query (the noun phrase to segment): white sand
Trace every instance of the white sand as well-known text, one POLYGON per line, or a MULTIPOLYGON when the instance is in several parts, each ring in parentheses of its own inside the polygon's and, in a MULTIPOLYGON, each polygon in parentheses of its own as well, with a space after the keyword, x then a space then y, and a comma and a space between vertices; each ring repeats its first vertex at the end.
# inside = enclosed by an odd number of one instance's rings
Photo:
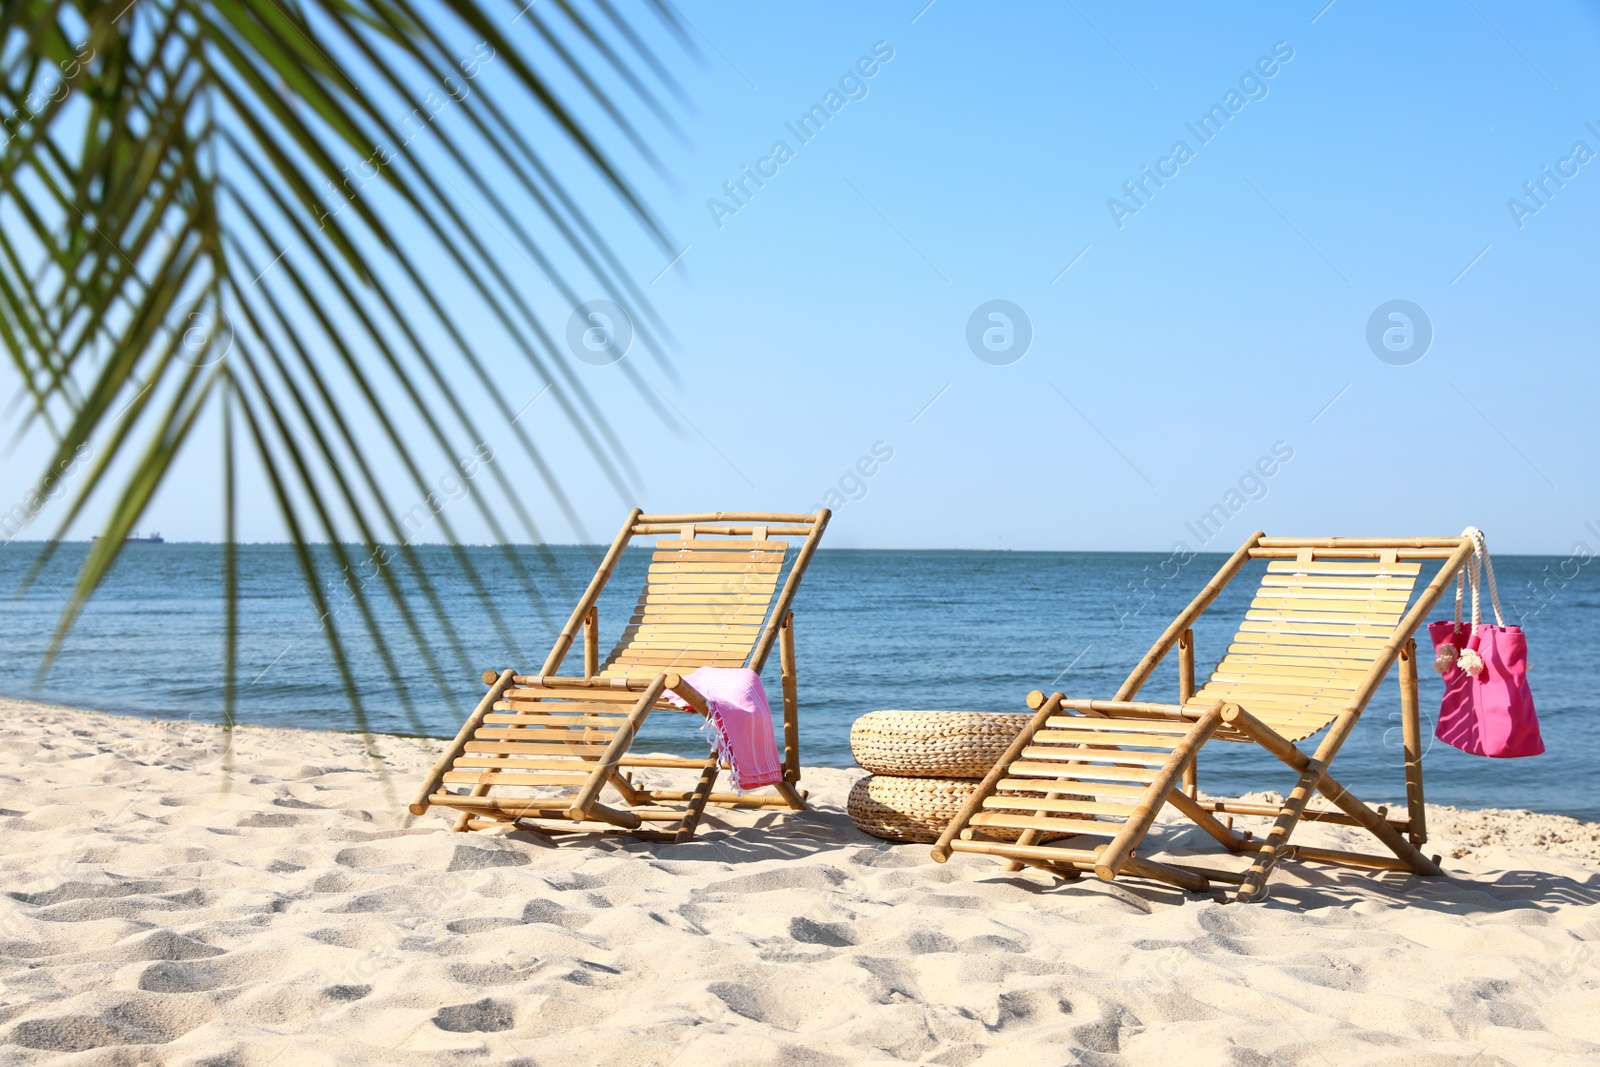
MULTIPOLYGON (((1446 855, 1448 881, 1289 866, 1264 905, 1225 905, 1140 883, 1054 882, 965 856, 937 866, 922 846, 890 846, 855 832, 840 808, 855 771, 808 771, 817 810, 797 815, 712 813, 694 845, 548 844, 524 836, 452 835, 443 813, 412 820, 401 809, 440 743, 382 739, 386 786, 351 735, 240 728, 230 791, 224 791, 216 727, 140 720, 0 701, 5 743, 0 758, 0 1064, 610 1064, 840 1064, 882 1061, 953 1064, 1572 1064, 1600 1062, 1600 828, 1552 816, 1430 809, 1435 851, 1446 855)), ((1320 831, 1303 840, 1357 843, 1345 830, 1320 831)), ((1161 831, 1167 844, 1189 841, 1174 825, 1161 831)))

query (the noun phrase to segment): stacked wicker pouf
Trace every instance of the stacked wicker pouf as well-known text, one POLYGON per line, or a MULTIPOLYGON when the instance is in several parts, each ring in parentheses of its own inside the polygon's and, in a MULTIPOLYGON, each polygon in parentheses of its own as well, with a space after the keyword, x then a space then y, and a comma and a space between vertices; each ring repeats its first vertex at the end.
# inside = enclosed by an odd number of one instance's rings
MULTIPOLYGON (((871 773, 853 785, 846 808, 855 825, 865 833, 894 841, 933 842, 1030 719, 1026 714, 954 711, 879 710, 859 717, 851 728, 851 749, 857 763, 871 773)), ((992 836, 1014 838, 1018 832, 995 829, 992 836)))

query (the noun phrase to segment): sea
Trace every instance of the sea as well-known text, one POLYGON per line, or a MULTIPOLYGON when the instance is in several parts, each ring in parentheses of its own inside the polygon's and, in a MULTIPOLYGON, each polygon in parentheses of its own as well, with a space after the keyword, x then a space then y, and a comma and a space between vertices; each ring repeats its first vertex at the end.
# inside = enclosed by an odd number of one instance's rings
MULTIPOLYGON (((1023 711, 1030 689, 1109 699, 1144 652, 1227 558, 1201 554, 1182 564, 1163 553, 819 550, 794 602, 803 763, 850 767, 849 730, 855 718, 876 708, 1023 711)), ((310 596, 295 550, 282 544, 237 547, 239 640, 233 715, 239 722, 305 729, 451 737, 481 697, 483 669, 537 672, 604 550, 597 546, 414 546, 415 562, 374 560, 360 547, 315 546, 310 559, 323 572, 323 605, 310 596), (392 597, 383 575, 393 575, 404 601, 392 597)), ((45 545, 15 542, 0 549, 0 589, 12 594, 0 612, 0 693, 79 708, 197 723, 220 723, 225 711, 223 548, 210 543, 129 544, 96 594, 80 605, 71 594, 89 544, 59 544, 42 571, 25 583, 45 545), (63 620, 72 624, 46 671, 44 658, 63 620)), ((1538 757, 1498 761, 1467 755, 1431 739, 1442 690, 1425 634, 1419 635, 1426 795, 1432 804, 1535 810, 1600 822, 1600 579, 1574 558, 1507 556, 1494 560, 1506 623, 1524 626, 1529 646, 1529 675, 1547 751, 1538 757)), ((1392 671, 1336 761, 1338 779, 1372 804, 1404 802, 1398 687, 1392 671)), ((1201 789, 1225 795, 1293 786, 1294 773, 1253 746, 1214 742, 1201 754, 1201 789)), ((1247 569, 1196 625, 1197 674, 1202 681, 1224 651, 1257 582, 1247 569)), ((628 551, 599 602, 602 654, 625 625, 642 587, 648 549, 628 551)), ((691 756, 706 751, 691 715, 656 715, 640 745, 691 756)), ((1143 686, 1141 700, 1177 698, 1175 652, 1143 686)), ((776 710, 780 691, 776 651, 762 675, 776 710)), ((578 642, 561 673, 580 673, 583 656, 578 642)), ((1445 597, 1430 618, 1446 618, 1453 604, 1445 597)))

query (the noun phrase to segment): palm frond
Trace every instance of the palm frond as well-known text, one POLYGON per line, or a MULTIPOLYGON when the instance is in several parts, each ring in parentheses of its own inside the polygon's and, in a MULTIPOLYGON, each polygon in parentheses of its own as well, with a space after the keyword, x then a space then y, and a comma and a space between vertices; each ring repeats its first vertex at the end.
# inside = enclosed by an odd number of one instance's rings
MULTIPOLYGON (((647 28, 604 1, 557 0, 552 11, 492 0, 23 0, 0 8, 0 107, 6 116, 0 170, 0 336, 21 384, 13 402, 14 442, 41 428, 53 443, 50 470, 94 443, 94 454, 24 585, 44 571, 62 534, 102 502, 107 517, 81 568, 41 669, 42 676, 201 424, 221 429, 225 639, 222 705, 230 723, 238 700, 238 508, 252 466, 273 500, 350 702, 356 727, 368 724, 347 637, 359 627, 393 679, 402 656, 419 655, 442 688, 445 671, 468 665, 439 582, 469 589, 514 648, 514 638, 452 517, 439 512, 436 527, 450 549, 450 573, 433 575, 412 546, 405 500, 430 498, 429 464, 469 454, 497 433, 509 437, 575 530, 582 522, 510 399, 488 348, 503 342, 624 496, 638 477, 618 436, 527 290, 535 278, 570 308, 596 288, 631 307, 640 344, 669 373, 667 328, 604 233, 621 222, 666 254, 677 250, 625 173, 638 165, 660 174, 652 130, 680 140, 685 91, 647 40, 662 29, 690 55, 695 52, 673 9, 656 3, 647 28), (364 582, 345 583, 352 617, 328 593, 358 560, 383 558, 378 585, 401 621, 387 633, 364 582), (441 281, 471 293, 469 303, 439 293, 441 281)), ((540 581, 512 541, 543 542, 538 522, 500 463, 466 493, 528 601, 543 611, 540 581)), ((645 381, 626 363, 622 379, 645 396, 645 381)), ((401 683, 397 694, 416 724, 413 694, 401 683)))

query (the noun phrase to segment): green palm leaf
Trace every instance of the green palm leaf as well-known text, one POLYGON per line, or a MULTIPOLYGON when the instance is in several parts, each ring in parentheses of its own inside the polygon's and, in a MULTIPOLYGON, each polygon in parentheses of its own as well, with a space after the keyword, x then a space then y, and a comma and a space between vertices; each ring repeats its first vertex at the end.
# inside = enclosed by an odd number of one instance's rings
MULTIPOLYGON (((95 446, 54 534, 24 583, 38 579, 63 532, 99 499, 109 515, 78 576, 41 668, 41 678, 200 424, 220 424, 225 611, 223 705, 230 724, 238 691, 238 500, 244 464, 254 464, 281 518, 360 730, 368 726, 349 637, 362 630, 420 728, 398 661, 417 653, 444 696, 449 671, 469 669, 439 583, 471 592, 512 647, 516 643, 451 515, 435 516, 452 561, 447 575, 433 574, 410 543, 403 502, 428 495, 430 463, 469 453, 493 432, 509 435, 575 529, 582 524, 468 325, 492 324, 623 495, 637 476, 599 404, 558 346, 564 325, 547 322, 528 297, 530 274, 571 307, 584 289, 614 293, 631 303, 641 344, 668 374, 666 327, 602 233, 620 218, 668 255, 676 250, 606 144, 659 172, 651 134, 629 114, 635 104, 668 137, 683 137, 673 113, 688 101, 643 27, 605 0, 530 5, 478 0, 25 0, 0 7, 0 106, 6 115, 0 166, 0 337, 22 384, 10 407, 15 441, 40 426, 53 442, 52 471, 95 446), (383 553, 377 585, 401 622, 388 631, 363 581, 350 585, 348 616, 326 591, 354 563, 383 553), (468 289, 476 307, 440 293, 441 284, 468 289)), ((542 611, 541 588, 512 541, 542 542, 537 523, 499 463, 468 494, 523 593, 542 611)), ((648 17, 684 48, 692 47, 671 5, 651 4, 648 17)), ((624 364, 624 376, 643 394, 644 380, 624 364)))

